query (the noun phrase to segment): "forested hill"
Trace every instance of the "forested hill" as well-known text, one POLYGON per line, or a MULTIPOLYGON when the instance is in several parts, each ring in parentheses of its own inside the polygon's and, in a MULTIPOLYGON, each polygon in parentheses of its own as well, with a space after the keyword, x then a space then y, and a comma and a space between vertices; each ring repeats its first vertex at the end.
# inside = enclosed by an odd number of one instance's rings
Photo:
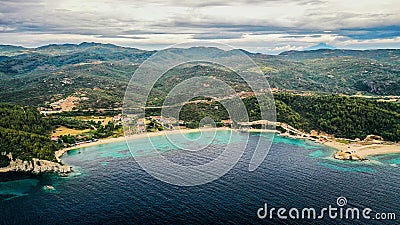
MULTIPOLYGON (((354 139, 358 138, 362 140, 371 134, 381 136, 384 140, 397 142, 400 141, 400 104, 392 102, 383 102, 364 98, 343 96, 328 94, 312 94, 302 95, 293 93, 283 92, 274 94, 276 113, 276 121, 282 122, 309 133, 312 130, 323 132, 333 135, 338 138, 354 139)), ((223 105, 216 101, 208 100, 209 101, 196 102, 184 105, 180 112, 180 118, 192 127, 197 127, 200 121, 207 116, 218 122, 222 120, 229 119, 229 114, 226 110, 223 105)), ((257 98, 253 96, 242 99, 249 113, 249 120, 254 121, 261 120, 260 111, 257 98)), ((161 115, 161 109, 145 111, 149 115, 161 115)))
POLYGON ((274 95, 277 114, 277 120, 291 125, 299 129, 307 131, 314 130, 323 131, 336 137, 354 139, 358 138, 363 139, 368 135, 372 134, 381 136, 386 140, 398 142, 400 139, 400 104, 391 102, 381 102, 362 98, 333 95, 299 95, 288 93, 280 93, 274 95))
POLYGON ((53 130, 49 120, 42 117, 42 116, 35 108, 1 104, 0 107, 0 153, 12 153, 14 159, 17 158, 24 160, 29 160, 33 158, 45 159, 51 161, 55 160, 54 152, 62 147, 59 144, 50 140, 50 132, 53 130))
MULTIPOLYGON (((132 75, 141 63, 156 52, 117 46, 109 44, 87 43, 77 45, 73 44, 55 45, 50 45, 32 49, 15 46, 0 46, 0 101, 24 105, 43 106, 69 96, 76 96, 82 99, 80 103, 80 108, 115 108, 121 106, 125 88, 132 75)), ((378 50, 362 51, 340 50, 315 50, 300 52, 286 52, 277 56, 245 52, 259 65, 272 86, 281 89, 333 93, 354 94, 358 92, 369 95, 400 95, 400 75, 399 50, 378 50)), ((231 84, 238 84, 238 92, 242 87, 240 81, 234 78, 233 74, 223 69, 205 65, 187 65, 170 71, 168 81, 170 85, 186 76, 188 72, 193 71, 202 76, 216 76, 231 84)), ((158 85, 156 92, 160 94, 165 94, 166 90, 163 85, 158 85)), ((188 49, 169 51, 170 55, 188 51, 188 49)), ((215 55, 222 54, 222 50, 213 48, 207 50, 214 51, 215 55)))

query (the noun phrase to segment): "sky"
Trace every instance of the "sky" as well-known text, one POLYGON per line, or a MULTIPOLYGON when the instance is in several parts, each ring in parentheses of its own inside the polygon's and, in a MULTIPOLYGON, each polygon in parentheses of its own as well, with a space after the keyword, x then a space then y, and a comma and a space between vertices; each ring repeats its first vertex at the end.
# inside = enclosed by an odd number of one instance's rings
POLYGON ((8 44, 34 47, 51 44, 91 42, 108 43, 151 50, 164 48, 178 43, 202 40, 219 42, 250 51, 273 54, 289 50, 302 50, 322 42, 339 48, 354 49, 400 48, 400 0, 394 0, 235 0, 189 0, 185 1, 171 0, 26 0, 0 0, 0 44, 8 44))

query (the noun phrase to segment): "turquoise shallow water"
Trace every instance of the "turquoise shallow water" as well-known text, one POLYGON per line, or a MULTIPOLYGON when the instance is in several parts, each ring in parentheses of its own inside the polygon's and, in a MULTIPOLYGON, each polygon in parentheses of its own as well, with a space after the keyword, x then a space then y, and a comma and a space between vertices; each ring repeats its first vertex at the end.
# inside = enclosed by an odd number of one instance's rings
POLYGON ((293 145, 307 149, 310 149, 321 148, 322 146, 311 141, 298 139, 289 138, 276 135, 273 141, 275 143, 282 143, 290 145, 293 145))
POLYGON ((321 150, 317 150, 315 151, 310 153, 309 155, 312 157, 322 157, 327 155, 327 153, 325 151, 321 150))
POLYGON ((346 165, 341 165, 337 163, 319 162, 318 164, 325 167, 335 170, 345 172, 366 172, 373 173, 377 171, 375 168, 366 166, 350 164, 346 165))
POLYGON ((380 163, 389 164, 390 166, 397 167, 400 165, 400 154, 388 154, 384 155, 370 156, 369 159, 380 162, 380 163))
POLYGON ((387 162, 391 164, 395 164, 400 165, 400 155, 396 155, 396 158, 391 159, 387 161, 387 162))
POLYGON ((0 182, 0 195, 6 196, 4 200, 10 200, 14 198, 28 195, 30 189, 38 185, 38 180, 34 179, 20 179, 22 180, 17 180, 5 182, 0 182))
MULTIPOLYGON (((63 160, 74 167, 75 173, 66 178, 53 175, 34 176, 10 174, 0 177, 0 214, 2 224, 151 224, 167 224, 174 223, 197 224, 215 223, 250 224, 281 223, 282 221, 265 221, 256 217, 256 210, 266 202, 271 206, 302 207, 325 207, 329 204, 335 204, 337 196, 345 196, 351 205, 356 206, 370 207, 377 211, 398 212, 400 199, 400 189, 399 168, 395 166, 400 162, 400 154, 376 156, 369 162, 357 162, 339 161, 332 159, 333 149, 307 141, 292 139, 276 136, 266 158, 259 168, 252 172, 247 169, 258 139, 266 134, 251 133, 244 155, 235 167, 220 179, 204 185, 192 187, 180 187, 167 184, 155 179, 148 174, 134 161, 133 157, 151 157, 155 148, 171 161, 184 163, 188 159, 198 162, 204 162, 218 155, 231 136, 229 131, 219 131, 211 146, 195 154, 187 154, 169 142, 166 137, 152 137, 152 146, 144 139, 131 140, 133 146, 130 152, 125 142, 113 143, 70 151, 63 156, 63 160), (51 191, 43 189, 44 185, 52 185, 57 190, 51 191)), ((198 143, 193 143, 201 134, 193 133, 180 137, 173 136, 179 144, 189 146, 206 144, 211 134, 198 143)), ((246 140, 244 134, 235 132, 230 140, 235 143, 240 143, 246 140)), ((340 221, 340 224, 353 224, 355 221, 340 221)), ((290 221, 291 224, 301 224, 305 221, 290 221)), ((333 221, 325 221, 326 225, 333 221)), ((367 221, 373 224, 379 222, 367 221)))

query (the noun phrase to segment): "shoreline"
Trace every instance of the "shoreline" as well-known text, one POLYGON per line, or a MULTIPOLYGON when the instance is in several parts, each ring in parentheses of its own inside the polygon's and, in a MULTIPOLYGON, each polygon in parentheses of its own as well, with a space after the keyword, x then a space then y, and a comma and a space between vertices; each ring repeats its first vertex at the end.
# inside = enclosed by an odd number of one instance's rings
POLYGON ((207 128, 185 129, 167 130, 156 132, 147 132, 114 138, 101 139, 96 142, 87 143, 59 150, 60 151, 55 152, 56 159, 61 163, 61 158, 67 151, 83 148, 105 144, 125 141, 139 138, 159 136, 182 133, 183 134, 188 133, 205 132, 223 130, 227 130, 243 132, 274 132, 283 137, 313 141, 315 143, 336 149, 336 153, 332 157, 339 160, 367 160, 367 156, 386 154, 400 153, 400 144, 394 143, 386 144, 388 143, 382 143, 378 144, 373 142, 368 142, 360 141, 349 144, 342 143, 322 135, 316 137, 319 138, 312 137, 311 134, 301 132, 301 135, 291 135, 286 133, 282 133, 276 130, 248 129, 247 130, 233 129, 226 127, 220 127, 218 128, 207 128))
MULTIPOLYGON (((186 129, 166 130, 158 132, 146 132, 138 134, 134 134, 127 136, 123 136, 114 138, 110 138, 100 139, 97 142, 85 143, 71 147, 65 148, 55 152, 55 156, 58 162, 61 162, 61 157, 68 151, 77 149, 106 144, 118 142, 122 142, 127 140, 131 140, 140 138, 149 137, 161 136, 173 134, 183 134, 200 132, 219 131, 223 130, 238 131, 244 131, 242 130, 234 129, 226 127, 220 127, 216 128, 206 128, 186 129)), ((279 131, 274 130, 258 129, 250 129, 243 132, 272 132, 276 133, 279 131)))
POLYGON ((358 149, 358 154, 361 156, 370 156, 374 155, 387 154, 400 153, 400 145, 388 145, 380 144, 382 145, 374 144, 372 145, 364 146, 358 149))
POLYGON ((346 160, 361 161, 368 160, 368 156, 381 155, 392 154, 396 154, 396 153, 400 154, 400 144, 396 143, 390 143, 386 142, 378 143, 362 141, 356 141, 353 143, 346 144, 333 140, 328 140, 321 143, 326 146, 331 147, 337 150, 333 155, 333 158, 340 160, 346 160))
MULTIPOLYGON (((69 166, 62 163, 61 157, 69 151, 77 149, 106 144, 142 138, 168 135, 173 134, 183 134, 200 132, 219 131, 224 130, 253 133, 262 132, 274 132, 283 137, 313 141, 315 143, 323 145, 327 147, 333 148, 337 151, 331 156, 335 159, 340 160, 353 160, 357 161, 368 160, 367 156, 390 154, 400 153, 400 143, 391 143, 383 142, 379 143, 375 142, 357 141, 347 144, 342 143, 332 138, 321 135, 313 136, 310 134, 302 132, 296 135, 292 135, 286 132, 282 133, 276 130, 248 129, 247 130, 233 129, 226 127, 220 127, 218 128, 208 128, 186 129, 167 130, 156 132, 146 132, 138 134, 134 134, 127 136, 112 138, 99 139, 97 142, 85 143, 71 147, 61 149, 55 152, 55 157, 58 162, 57 166, 51 164, 51 168, 39 169, 39 172, 45 172, 46 170, 67 171, 73 170, 69 166)), ((0 173, 4 172, 15 171, 15 169, 11 164, 7 167, 0 168, 0 173)), ((22 171, 22 167, 18 165, 18 171, 22 171)), ((24 162, 20 162, 17 164, 21 164, 24 162)))
POLYGON ((34 158, 30 161, 24 161, 20 159, 11 160, 9 166, 0 168, 0 173, 15 172, 25 172, 34 174, 51 173, 56 173, 60 175, 65 176, 70 173, 72 172, 72 167, 71 167, 67 165, 51 161, 34 158))
POLYGON ((358 141, 352 140, 352 142, 348 144, 345 144, 325 135, 321 135, 311 136, 311 134, 301 132, 300 135, 292 135, 285 133, 280 134, 281 136, 296 139, 308 140, 334 149, 337 151, 331 156, 335 159, 340 160, 346 160, 361 161, 368 160, 368 156, 380 155, 393 154, 400 153, 400 143, 387 142, 383 141, 379 142, 371 141, 358 141))
POLYGON ((156 132, 147 132, 138 134, 134 134, 127 136, 123 136, 115 138, 111 138, 99 139, 97 142, 85 143, 71 147, 61 149, 55 152, 55 157, 58 162, 52 162, 45 160, 33 159, 33 163, 29 161, 24 161, 17 159, 15 161, 11 161, 9 166, 5 167, 0 167, 0 173, 13 172, 30 172, 34 173, 55 172, 60 174, 65 175, 73 171, 72 167, 62 163, 61 157, 66 153, 71 150, 72 150, 111 143, 120 142, 141 138, 167 135, 171 134, 203 132, 223 130, 232 130, 227 127, 221 127, 219 128, 208 128, 186 129, 168 130, 156 132), (35 166, 36 161, 40 162, 41 166, 35 166))
POLYGON ((302 135, 292 135, 274 130, 251 129, 245 130, 233 129, 226 127, 220 127, 218 128, 206 128, 188 129, 166 130, 158 132, 147 132, 138 134, 134 134, 127 136, 123 136, 115 138, 111 138, 101 139, 96 142, 87 143, 59 150, 55 154, 56 159, 60 162, 62 155, 71 150, 105 144, 124 141, 139 138, 159 136, 167 135, 171 134, 205 132, 223 130, 231 130, 245 132, 274 132, 279 134, 279 136, 297 139, 309 140, 322 145, 336 149, 338 151, 332 156, 336 159, 343 160, 367 160, 366 156, 386 154, 400 153, 400 144, 384 144, 370 143, 361 141, 349 144, 342 143, 323 136, 318 136, 326 140, 322 140, 311 137, 311 135, 307 133, 302 133, 302 135))

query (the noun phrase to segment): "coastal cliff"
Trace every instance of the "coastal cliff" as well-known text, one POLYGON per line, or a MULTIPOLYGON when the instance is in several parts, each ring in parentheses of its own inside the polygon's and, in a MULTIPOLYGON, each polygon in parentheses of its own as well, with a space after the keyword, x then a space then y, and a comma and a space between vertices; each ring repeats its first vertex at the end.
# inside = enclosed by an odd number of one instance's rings
POLYGON ((28 172, 36 174, 51 172, 60 174, 61 175, 66 175, 72 172, 72 167, 58 163, 46 160, 42 160, 34 158, 32 160, 28 161, 24 161, 20 159, 13 159, 11 153, 7 156, 10 158, 10 162, 8 166, 6 167, 0 168, 0 172, 28 172))

